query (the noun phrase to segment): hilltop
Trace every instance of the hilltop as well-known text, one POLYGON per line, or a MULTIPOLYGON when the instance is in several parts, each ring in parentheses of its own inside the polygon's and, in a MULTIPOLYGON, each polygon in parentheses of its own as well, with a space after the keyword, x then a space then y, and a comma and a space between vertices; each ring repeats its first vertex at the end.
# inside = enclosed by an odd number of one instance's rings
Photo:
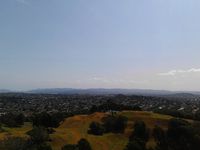
MULTIPOLYGON (((155 127, 154 126, 159 124, 163 129, 167 129, 168 121, 173 117, 166 115, 162 115, 154 113, 141 111, 124 111, 118 113, 119 115, 126 116, 128 119, 128 124, 126 129, 125 130, 124 134, 116 134, 112 133, 106 134, 102 136, 96 136, 87 134, 88 127, 89 125, 92 121, 96 121, 100 122, 102 118, 109 114, 105 113, 96 113, 89 115, 79 115, 65 119, 65 121, 57 128, 55 133, 51 135, 52 139, 52 147, 56 150, 60 150, 61 146, 67 143, 70 144, 75 144, 81 138, 86 138, 91 144, 93 149, 96 150, 123 150, 127 143, 132 130, 132 127, 135 121, 142 120, 146 123, 147 127, 151 130, 155 127)), ((148 146, 154 146, 155 144, 153 140, 152 139, 148 142, 148 146)))
MULTIPOLYGON (((83 138, 87 139, 91 144, 93 150, 123 150, 126 145, 128 142, 128 138, 130 135, 133 129, 133 125, 135 121, 142 120, 146 123, 147 127, 151 130, 153 129, 155 125, 158 125, 164 129, 167 129, 169 119, 173 118, 172 117, 167 115, 163 115, 150 112, 140 111, 121 111, 123 112, 119 112, 116 114, 124 116, 128 118, 128 124, 123 134, 119 134, 109 133, 102 135, 104 136, 99 136, 91 135, 87 133, 89 125, 92 121, 101 122, 102 118, 108 115, 108 113, 102 113, 98 112, 88 115, 76 115, 72 117, 67 118, 62 122, 61 123, 59 127, 54 129, 55 131, 54 133, 50 135, 51 139, 50 143, 53 149, 54 150, 60 150, 63 145, 68 144, 73 144, 78 143, 76 142, 82 138, 83 138)), ((2 139, 7 137, 5 136, 14 136, 27 137, 26 133, 27 131, 32 129, 32 127, 30 123, 25 123, 25 125, 20 128, 14 128, 10 129, 8 128, 4 128, 6 132, 0 133, 0 138, 2 139)), ((155 146, 155 143, 152 137, 147 144, 148 148, 150 146, 155 146)))

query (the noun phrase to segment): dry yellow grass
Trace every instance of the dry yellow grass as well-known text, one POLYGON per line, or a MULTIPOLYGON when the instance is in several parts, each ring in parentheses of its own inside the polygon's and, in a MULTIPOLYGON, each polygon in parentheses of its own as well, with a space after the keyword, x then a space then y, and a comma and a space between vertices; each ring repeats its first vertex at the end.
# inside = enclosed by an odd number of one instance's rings
POLYGON ((108 114, 102 113, 95 113, 91 115, 80 115, 68 118, 64 122, 59 128, 55 129, 56 131, 55 133, 51 135, 52 143, 51 141, 52 147, 56 150, 60 150, 62 146, 63 146, 68 143, 69 144, 73 144, 77 143, 80 138, 86 138, 91 144, 94 150, 115 150, 119 148, 121 148, 125 146, 127 142, 127 137, 123 135, 118 135, 110 133, 111 134, 106 134, 102 136, 96 136, 87 134, 87 132, 89 125, 92 121, 95 121, 100 122, 102 118, 106 116, 108 114))
POLYGON ((162 127, 163 128, 167 128, 169 119, 170 119, 173 117, 168 115, 163 115, 151 112, 139 111, 124 111, 119 113, 120 114, 127 117, 132 124, 136 121, 140 120, 144 121, 147 126, 147 127, 151 129, 155 127, 155 125, 158 125, 162 127))

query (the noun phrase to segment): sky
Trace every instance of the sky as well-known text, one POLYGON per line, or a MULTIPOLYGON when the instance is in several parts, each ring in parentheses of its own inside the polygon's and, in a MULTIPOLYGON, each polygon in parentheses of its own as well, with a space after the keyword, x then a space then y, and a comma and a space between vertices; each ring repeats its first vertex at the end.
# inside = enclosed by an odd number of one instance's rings
POLYGON ((108 88, 147 89, 200 91, 200 0, 0 0, 0 89, 25 90, 40 88, 108 88))

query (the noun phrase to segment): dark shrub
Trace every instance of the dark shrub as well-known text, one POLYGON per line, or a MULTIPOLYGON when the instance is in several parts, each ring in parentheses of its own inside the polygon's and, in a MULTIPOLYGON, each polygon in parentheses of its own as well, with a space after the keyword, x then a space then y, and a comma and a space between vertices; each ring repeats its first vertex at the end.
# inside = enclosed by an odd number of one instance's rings
POLYGON ((125 150, 146 150, 145 145, 145 144, 142 140, 141 142, 138 138, 138 140, 134 140, 130 141, 129 142, 126 147, 125 150))
POLYGON ((102 119, 103 125, 105 129, 105 132, 109 133, 107 132, 119 133, 123 133, 125 128, 127 124, 127 118, 123 116, 108 116, 102 119))
POLYGON ((104 133, 104 129, 102 125, 100 123, 96 122, 92 122, 89 127, 88 133, 91 134, 98 135, 102 135, 104 133))
POLYGON ((51 146, 45 143, 41 144, 36 146, 38 147, 35 149, 40 150, 52 150, 51 146))
POLYGON ((77 145, 78 149, 79 150, 92 150, 92 149, 89 142, 85 139, 80 139, 77 145))

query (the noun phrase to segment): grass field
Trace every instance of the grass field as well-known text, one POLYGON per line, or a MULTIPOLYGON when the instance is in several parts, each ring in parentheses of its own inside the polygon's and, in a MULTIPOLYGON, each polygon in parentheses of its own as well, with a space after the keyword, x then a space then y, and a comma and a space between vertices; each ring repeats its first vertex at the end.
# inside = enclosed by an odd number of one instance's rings
MULTIPOLYGON (((172 118, 171 116, 158 114, 149 112, 139 111, 124 111, 117 114, 125 116, 128 118, 128 124, 124 134, 112 134, 114 133, 105 134, 102 136, 96 136, 87 134, 87 132, 89 125, 92 121, 95 121, 100 122, 102 118, 109 114, 105 113, 96 113, 89 115, 78 115, 65 119, 58 128, 56 128, 54 133, 50 135, 52 141, 50 143, 53 149, 54 150, 60 150, 62 149, 60 148, 66 144, 75 144, 82 138, 83 138, 87 139, 90 143, 93 149, 94 150, 123 150, 128 142, 128 138, 133 130, 133 126, 134 122, 138 120, 142 120, 146 123, 147 127, 151 130, 156 125, 157 125, 161 126, 164 130, 165 128, 166 130, 169 119, 172 118)), ((26 132, 32 129, 32 125, 29 123, 25 123, 23 127, 19 128, 4 128, 5 132, 1 133, 0 134, 0 139, 2 139, 8 136, 27 137, 26 132)), ((147 144, 148 147, 152 147, 155 146, 155 143, 152 138, 151 138, 147 144)))

